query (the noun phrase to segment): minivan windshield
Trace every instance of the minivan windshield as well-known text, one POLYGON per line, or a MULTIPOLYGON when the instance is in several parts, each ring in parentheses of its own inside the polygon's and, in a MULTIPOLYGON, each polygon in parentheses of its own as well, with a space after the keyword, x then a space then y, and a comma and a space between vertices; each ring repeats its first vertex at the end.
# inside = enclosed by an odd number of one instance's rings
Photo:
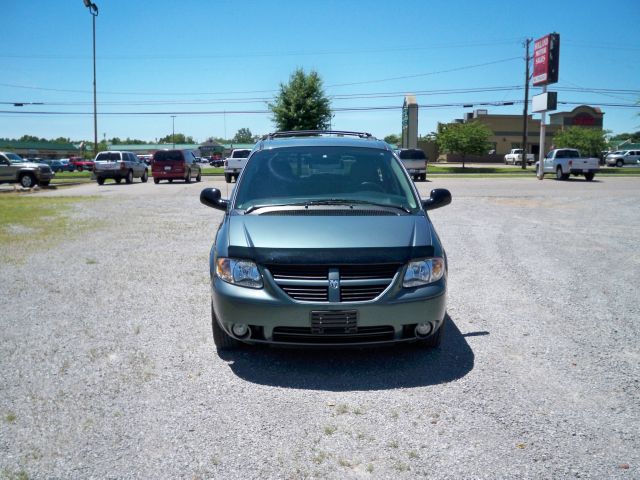
POLYGON ((419 209, 419 203, 399 161, 389 151, 359 147, 318 146, 314 147, 284 147, 254 152, 247 164, 241 180, 237 187, 234 208, 252 211, 259 207, 297 205, 348 205, 388 207, 406 211, 415 211, 419 209))

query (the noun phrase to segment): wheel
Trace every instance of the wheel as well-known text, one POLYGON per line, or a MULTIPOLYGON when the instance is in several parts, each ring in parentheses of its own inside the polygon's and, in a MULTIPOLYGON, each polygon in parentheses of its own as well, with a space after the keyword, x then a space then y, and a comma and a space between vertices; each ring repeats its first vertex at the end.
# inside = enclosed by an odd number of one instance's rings
POLYGON ((83 166, 78 166, 78 172, 82 172, 83 170, 83 166))
POLYGON ((196 182, 201 182, 202 177, 201 175, 201 171, 199 171, 197 176, 196 178, 196 182))
POLYGON ((145 170, 141 178, 141 182, 144 183, 146 183, 148 180, 148 174, 147 170, 145 170))
POLYGON ((446 318, 436 332, 424 340, 421 341, 423 346, 427 348, 436 348, 440 346, 443 336, 445 328, 446 318))
POLYGON ((30 174, 25 174, 20 177, 20 183, 22 187, 27 188, 31 188, 36 185, 36 180, 34 176, 30 174))
POLYGON ((222 328, 219 324, 212 303, 211 307, 212 325, 213 338, 215 345, 218 350, 232 350, 238 348, 240 344, 240 342, 227 334, 222 328))
POLYGON ((185 180, 186 183, 191 183, 191 171, 189 170, 188 169, 187 174, 185 180))
POLYGON ((562 172, 562 171, 561 167, 557 167, 556 172, 556 179, 559 180, 563 180, 565 179, 565 175, 562 172))
POLYGON ((231 175, 226 173, 224 175, 226 183, 231 183, 231 175))
POLYGON ((97 182, 99 185, 103 185, 105 183, 105 179, 100 177, 97 178, 97 182))
POLYGON ((619 167, 623 167, 624 163, 623 160, 620 159, 616 161, 616 166, 619 167))
POLYGON ((122 178, 116 178, 115 181, 116 183, 120 184, 122 180, 122 178))
POLYGON ((169 183, 173 183, 173 179, 168 179, 168 181, 169 183))
POLYGON ((159 184, 160 183, 160 179, 159 178, 155 178, 154 176, 154 182, 155 184, 159 184))
POLYGON ((586 181, 592 181, 594 179, 595 173, 593 172, 588 172, 590 173, 586 173, 585 176, 586 181))
POLYGON ((125 180, 127 184, 131 184, 133 181, 133 171, 131 170, 129 170, 125 179, 125 180))
POLYGON ((39 186, 44 187, 48 187, 50 183, 50 182, 48 179, 47 181, 43 181, 39 182, 39 186))
POLYGON ((421 174, 420 176, 420 180, 424 182, 425 180, 426 182, 426 174, 421 174))

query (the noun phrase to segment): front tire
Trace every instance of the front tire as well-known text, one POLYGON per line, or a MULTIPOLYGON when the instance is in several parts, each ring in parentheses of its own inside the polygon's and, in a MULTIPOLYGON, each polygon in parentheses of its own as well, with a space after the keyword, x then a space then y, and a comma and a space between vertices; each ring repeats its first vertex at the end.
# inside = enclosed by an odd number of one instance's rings
POLYGON ((97 180, 98 185, 103 185, 105 183, 105 179, 104 178, 98 177, 97 180))
POLYGON ((36 180, 34 176, 30 174, 25 174, 20 177, 20 183, 23 188, 31 188, 35 186, 36 182, 36 180))
POLYGON ((144 183, 146 183, 148 180, 148 174, 147 170, 145 170, 141 178, 141 182, 144 183))
POLYGON ((240 342, 227 334, 222 328, 218 322, 212 303, 211 307, 212 327, 213 337, 217 350, 232 350, 236 349, 240 346, 240 342))
POLYGON ((225 173, 224 175, 226 183, 231 183, 232 176, 229 174, 225 173))
POLYGON ((623 167, 624 163, 622 160, 617 160, 616 162, 616 166, 619 167, 623 167))

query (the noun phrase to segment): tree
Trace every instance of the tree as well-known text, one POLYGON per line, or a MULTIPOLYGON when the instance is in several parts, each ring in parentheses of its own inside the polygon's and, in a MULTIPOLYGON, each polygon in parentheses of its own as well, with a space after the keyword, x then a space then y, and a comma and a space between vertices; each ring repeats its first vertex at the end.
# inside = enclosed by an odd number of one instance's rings
POLYGON ((253 136, 249 128, 242 128, 237 131, 232 141, 234 143, 243 143, 247 144, 249 143, 253 143, 253 136))
POLYGON ((183 135, 185 134, 179 133, 175 133, 175 135, 171 134, 166 135, 166 136, 159 139, 158 143, 162 143, 191 144, 196 143, 193 138, 194 137, 188 136, 183 135))
POLYGON ((478 122, 470 122, 466 123, 439 124, 436 139, 439 149, 447 153, 456 153, 462 155, 462 168, 465 168, 465 158, 467 154, 474 154, 481 155, 486 153, 491 148, 491 144, 487 141, 493 132, 486 126, 478 122))
POLYGON ((392 145, 399 145, 401 141, 401 139, 399 135, 393 134, 391 134, 384 137, 384 141, 392 145))
POLYGON ((278 130, 312 130, 325 129, 329 127, 331 118, 330 103, 322 88, 322 81, 316 71, 312 71, 307 75, 302 68, 298 68, 290 77, 288 85, 281 83, 279 94, 274 98, 274 102, 267 105, 273 114, 272 119, 278 130))
POLYGON ((556 148, 573 148, 578 149, 583 156, 589 156, 600 157, 602 152, 607 149, 606 132, 602 130, 575 126, 567 129, 561 130, 556 133, 553 138, 553 143, 556 148))

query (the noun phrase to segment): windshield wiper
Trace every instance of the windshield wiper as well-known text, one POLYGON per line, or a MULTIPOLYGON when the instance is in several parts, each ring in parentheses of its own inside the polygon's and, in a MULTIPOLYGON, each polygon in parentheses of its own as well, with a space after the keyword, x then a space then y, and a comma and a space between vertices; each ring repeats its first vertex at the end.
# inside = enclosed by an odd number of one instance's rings
POLYGON ((407 213, 411 213, 407 206, 401 205, 385 204, 381 203, 363 200, 351 199, 327 199, 325 200, 314 200, 302 203, 306 206, 325 205, 346 205, 350 206, 357 205, 369 205, 383 208, 387 208, 398 209, 403 211, 407 213))
POLYGON ((254 205, 245 210, 244 214, 248 214, 258 209, 276 207, 298 207, 302 206, 306 207, 310 206, 333 205, 342 205, 346 206, 361 205, 369 205, 384 208, 389 208, 401 210, 407 213, 411 213, 411 210, 407 207, 403 205, 392 205, 362 200, 338 199, 325 199, 323 200, 313 200, 302 202, 279 204, 270 204, 254 205))

